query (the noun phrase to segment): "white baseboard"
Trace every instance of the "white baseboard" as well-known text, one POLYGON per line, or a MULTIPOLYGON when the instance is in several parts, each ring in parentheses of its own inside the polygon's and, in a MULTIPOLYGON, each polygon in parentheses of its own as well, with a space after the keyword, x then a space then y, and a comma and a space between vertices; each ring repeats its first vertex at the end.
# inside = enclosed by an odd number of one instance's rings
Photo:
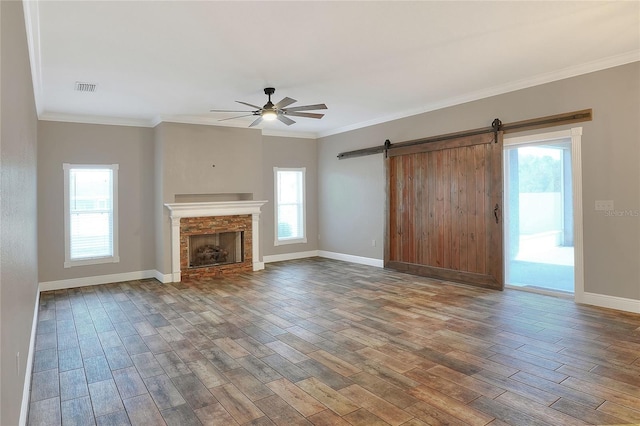
POLYGON ((263 256, 264 263, 268 263, 307 258, 317 256, 337 260, 344 261, 378 267, 384 267, 383 260, 358 256, 319 250, 311 250, 313 251, 298 252, 263 256))
POLYGON ((299 259, 313 257, 318 257, 318 253, 317 249, 312 251, 299 252, 282 254, 272 255, 263 256, 263 262, 266 263, 278 262, 283 261, 299 259))
MULTIPOLYGON (((126 273, 105 275, 45 282, 39 283, 38 294, 36 302, 30 347, 27 361, 28 377, 31 376, 31 368, 36 331, 39 296, 39 292, 64 289, 142 279, 154 278, 163 283, 174 282, 172 274, 163 274, 156 270, 148 270, 126 273)), ((319 256, 320 257, 377 267, 384 267, 383 260, 327 251, 320 250, 316 251, 310 251, 264 256, 261 264, 319 256)), ((586 292, 575 302, 635 313, 640 313, 640 300, 631 299, 586 292)), ((30 381, 26 380, 25 388, 26 395, 22 397, 26 399, 28 408, 29 388, 30 381)), ((26 417, 26 409, 23 405, 21 415, 26 417)))
POLYGON ((29 347, 26 360, 26 364, 23 391, 19 421, 19 426, 25 426, 27 423, 28 412, 30 400, 30 388, 33 365, 33 361, 35 349, 35 345, 39 312, 40 286, 39 286, 37 291, 35 303, 29 347))
POLYGON ((163 274, 159 271, 158 270, 154 270, 154 278, 156 278, 159 282, 164 283, 168 283, 173 282, 172 279, 172 274, 163 274))
POLYGON ((640 300, 631 299, 599 294, 585 292, 580 299, 575 302, 601 307, 636 313, 640 313, 640 300))
POLYGON ((318 250, 318 256, 331 259, 349 262, 355 263, 382 268, 384 265, 384 261, 381 259, 370 258, 352 255, 318 250))
POLYGON ((261 262, 253 262, 252 268, 253 266, 253 271, 257 271, 264 270, 265 268, 265 262, 263 261, 261 262))
POLYGON ((545 295, 555 297, 574 300, 574 294, 560 291, 547 290, 542 288, 535 287, 529 286, 521 286, 517 285, 505 284, 505 289, 515 290, 545 295))
POLYGON ((47 291, 96 285, 141 279, 156 278, 159 276, 165 277, 155 270, 147 270, 145 271, 138 271, 126 273, 115 274, 95 276, 62 280, 43 282, 40 283, 40 291, 47 291))

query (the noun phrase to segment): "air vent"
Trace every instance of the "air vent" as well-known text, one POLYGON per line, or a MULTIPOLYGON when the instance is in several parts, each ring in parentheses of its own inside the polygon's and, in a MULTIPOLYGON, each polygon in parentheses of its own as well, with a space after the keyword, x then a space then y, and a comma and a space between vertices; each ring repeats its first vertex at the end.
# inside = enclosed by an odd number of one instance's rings
POLYGON ((82 82, 76 82, 75 85, 75 90, 81 92, 95 92, 96 90, 97 84, 82 82))

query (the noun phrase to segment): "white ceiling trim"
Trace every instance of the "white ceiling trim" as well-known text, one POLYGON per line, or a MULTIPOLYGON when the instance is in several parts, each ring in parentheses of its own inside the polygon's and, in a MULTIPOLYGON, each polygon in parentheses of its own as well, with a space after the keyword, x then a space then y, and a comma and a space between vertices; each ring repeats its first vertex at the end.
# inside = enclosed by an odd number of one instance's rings
MULTIPOLYGON (((111 125, 152 128, 163 122, 170 123, 187 124, 204 125, 222 127, 247 128, 246 123, 240 124, 241 123, 222 125, 210 122, 206 119, 198 117, 167 117, 157 118, 151 121, 141 119, 137 120, 128 118, 65 114, 51 113, 43 113, 38 118, 43 121, 67 122, 72 123, 106 125, 111 125)), ((267 136, 296 138, 313 139, 317 139, 316 133, 283 131, 256 128, 253 130, 262 130, 262 135, 267 136)))
POLYGON ((579 65, 517 81, 474 92, 433 103, 419 109, 409 110, 363 122, 318 133, 318 138, 325 137, 384 123, 428 112, 511 92, 585 74, 640 61, 640 51, 635 50, 626 53, 579 65))
POLYGON ((222 124, 223 123, 218 123, 213 119, 205 117, 197 116, 191 116, 181 115, 179 116, 167 115, 165 116, 158 116, 154 118, 151 122, 154 127, 159 124, 165 122, 184 124, 207 125, 213 126, 228 127, 234 127, 241 128, 246 126, 241 123, 237 122, 222 124))
POLYGON ((38 119, 44 121, 52 121, 76 123, 86 124, 109 125, 114 125, 136 127, 146 127, 151 128, 156 126, 151 121, 147 120, 116 117, 95 116, 87 115, 78 115, 46 112, 39 115, 38 119))
POLYGON ((312 139, 317 139, 318 137, 316 133, 302 132, 298 132, 282 131, 265 129, 261 132, 264 136, 285 137, 295 138, 312 139))
POLYGON ((43 113, 43 91, 42 76, 41 53, 39 11, 39 2, 35 1, 23 1, 23 7, 26 29, 26 33, 28 40, 29 59, 30 61, 35 104, 38 117, 43 113))
MULTIPOLYGON (((167 122, 187 124, 205 125, 223 127, 248 128, 247 122, 237 121, 235 122, 227 121, 220 123, 215 119, 196 116, 161 116, 153 120, 153 127, 163 122, 167 122)), ((309 132, 282 131, 267 129, 261 129, 257 126, 256 130, 262 130, 262 134, 268 136, 317 139, 317 134, 309 132)))

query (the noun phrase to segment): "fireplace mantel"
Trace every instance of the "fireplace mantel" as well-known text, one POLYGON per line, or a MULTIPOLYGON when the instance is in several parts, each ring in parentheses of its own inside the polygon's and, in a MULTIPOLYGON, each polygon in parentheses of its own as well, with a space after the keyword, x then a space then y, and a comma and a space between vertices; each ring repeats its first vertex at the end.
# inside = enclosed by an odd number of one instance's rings
POLYGON ((171 249, 172 281, 177 282, 181 281, 180 257, 180 218, 197 217, 231 216, 238 215, 252 215, 252 245, 253 271, 264 269, 264 263, 259 261, 259 221, 260 209, 267 201, 252 201, 197 202, 195 203, 168 203, 163 205, 170 211, 171 227, 171 249))
POLYGON ((194 217, 221 216, 248 214, 260 214, 260 209, 267 201, 252 201, 235 201, 213 202, 177 203, 170 203, 164 204, 170 211, 170 218, 194 217))

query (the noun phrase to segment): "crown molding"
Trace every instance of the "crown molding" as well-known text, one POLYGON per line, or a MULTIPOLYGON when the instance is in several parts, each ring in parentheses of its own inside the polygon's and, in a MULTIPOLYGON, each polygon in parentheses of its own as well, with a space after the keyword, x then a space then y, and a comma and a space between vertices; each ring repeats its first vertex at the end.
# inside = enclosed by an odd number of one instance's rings
MULTIPOLYGON (((163 122, 204 125, 222 127, 228 127, 248 129, 246 122, 235 122, 227 121, 221 122, 217 119, 199 116, 159 116, 154 118, 152 122, 154 126, 163 122)), ((260 129, 260 127, 256 127, 255 130, 262 130, 262 134, 266 136, 271 136, 297 138, 303 138, 316 139, 317 137, 316 133, 306 132, 295 132, 266 129, 260 129)))
POLYGON ((262 131, 263 136, 281 137, 294 138, 313 139, 317 139, 317 134, 308 132, 293 132, 273 130, 266 129, 262 131))
MULTIPOLYGON (((80 115, 46 112, 39 115, 39 120, 44 121, 67 122, 72 123, 125 126, 136 127, 155 127, 162 122, 171 123, 201 125, 248 129, 245 124, 234 124, 221 125, 206 118, 194 116, 188 117, 179 116, 156 117, 152 120, 117 117, 112 117, 85 115, 80 115)), ((315 133, 301 132, 291 132, 263 129, 261 134, 269 136, 295 138, 316 139, 317 137, 315 133)), ((262 130, 257 128, 252 130, 262 130)))
POLYGON ((87 124, 110 125, 137 127, 154 127, 153 123, 149 120, 132 118, 85 115, 79 115, 59 113, 45 112, 39 115, 38 119, 42 121, 50 121, 65 122, 87 124))
POLYGON ((640 61, 640 49, 629 52, 551 72, 520 80, 469 93, 432 103, 418 109, 408 110, 394 114, 318 133, 317 137, 321 138, 384 123, 421 114, 457 105, 540 85, 623 65, 640 61))
POLYGON ((36 111, 39 117, 43 111, 43 93, 41 56, 39 10, 39 1, 23 1, 23 8, 25 23, 31 73, 36 111))
POLYGON ((217 119, 202 116, 190 115, 162 115, 152 118, 153 127, 163 122, 172 123, 185 124, 206 125, 211 126, 226 127, 247 128, 248 125, 237 122, 231 122, 219 123, 217 119))

